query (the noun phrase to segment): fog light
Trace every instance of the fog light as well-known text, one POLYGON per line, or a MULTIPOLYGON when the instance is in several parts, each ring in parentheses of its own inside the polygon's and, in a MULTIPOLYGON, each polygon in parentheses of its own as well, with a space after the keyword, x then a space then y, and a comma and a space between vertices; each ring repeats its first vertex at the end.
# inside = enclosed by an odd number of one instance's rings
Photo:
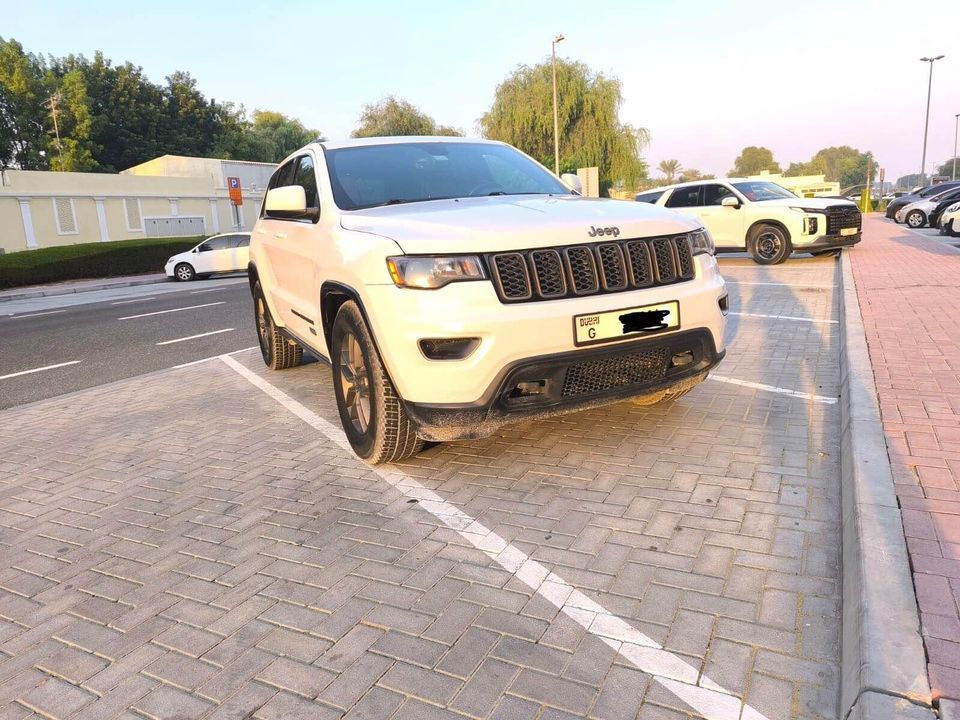
POLYGON ((722 315, 726 316, 729 311, 729 300, 728 295, 725 294, 720 298, 718 302, 722 315))
POLYGON ((545 379, 536 381, 526 381, 517 383, 510 395, 511 398, 518 398, 535 396, 543 394, 546 383, 545 379))
POLYGON ((425 357, 432 360, 459 360, 468 357, 480 345, 480 338, 446 338, 424 339, 419 341, 420 348, 425 357))
POLYGON ((813 235, 818 233, 818 217, 805 217, 804 221, 805 226, 804 231, 805 234, 813 235))
POLYGON ((671 359, 671 367, 678 368, 686 367, 694 362, 694 356, 692 351, 685 351, 673 355, 671 359))

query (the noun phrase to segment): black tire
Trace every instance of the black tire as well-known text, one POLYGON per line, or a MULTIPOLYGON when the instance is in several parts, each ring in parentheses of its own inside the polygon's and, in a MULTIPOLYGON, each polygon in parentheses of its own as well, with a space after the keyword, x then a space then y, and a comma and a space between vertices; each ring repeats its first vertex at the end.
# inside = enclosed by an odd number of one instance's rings
POLYGON ((297 343, 289 340, 279 333, 274 322, 259 281, 254 284, 253 295, 255 321, 259 344, 265 365, 273 370, 281 370, 294 367, 302 363, 303 347, 297 343))
POLYGON ((331 333, 331 363, 336 400, 343 428, 354 452, 362 459, 371 464, 400 461, 423 450, 424 443, 416 434, 403 405, 383 365, 359 308, 352 300, 340 306, 331 333))
POLYGON ((185 262, 177 264, 174 270, 174 276, 176 280, 185 282, 194 280, 197 276, 193 266, 185 262))
POLYGON ((920 210, 913 210, 905 216, 905 223, 911 228, 916 229, 924 227, 926 224, 926 215, 920 210))
POLYGON ((748 251, 757 263, 763 265, 773 265, 782 263, 791 255, 792 248, 789 236, 783 229, 775 225, 761 224, 752 229, 747 245, 748 251))
POLYGON ((835 248, 836 249, 831 249, 815 251, 811 251, 811 255, 815 257, 827 256, 831 257, 835 257, 841 255, 841 249, 835 248))

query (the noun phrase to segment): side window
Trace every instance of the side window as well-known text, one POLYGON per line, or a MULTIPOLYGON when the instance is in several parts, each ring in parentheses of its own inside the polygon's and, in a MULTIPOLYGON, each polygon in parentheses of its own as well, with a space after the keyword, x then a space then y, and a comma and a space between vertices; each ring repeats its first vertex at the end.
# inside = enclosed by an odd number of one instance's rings
POLYGON ((293 180, 289 185, 299 185, 304 188, 306 199, 306 206, 309 208, 319 208, 317 183, 314 168, 314 163, 312 157, 308 155, 304 155, 298 158, 297 165, 293 180))
POLYGON ((294 184, 294 170, 296 160, 292 160, 280 167, 275 176, 277 183, 271 183, 271 189, 274 187, 284 187, 294 184))
POLYGON ((716 205, 720 205, 723 198, 729 196, 735 196, 732 190, 725 185, 717 184, 709 184, 703 186, 703 200, 702 204, 706 206, 716 205))
POLYGON ((215 250, 222 250, 230 247, 230 240, 232 236, 222 236, 218 237, 215 237, 208 240, 200 246, 200 252, 215 250))
POLYGON ((654 192, 638 194, 635 199, 638 202, 643 202, 652 204, 656 203, 659 199, 663 195, 665 191, 658 191, 654 192))
POLYGON ((234 241, 231 246, 237 248, 242 248, 249 247, 250 239, 250 235, 233 235, 234 241))
POLYGON ((701 195, 701 186, 688 186, 675 189, 666 203, 666 207, 671 208, 676 208, 695 207, 701 205, 700 199, 701 195))

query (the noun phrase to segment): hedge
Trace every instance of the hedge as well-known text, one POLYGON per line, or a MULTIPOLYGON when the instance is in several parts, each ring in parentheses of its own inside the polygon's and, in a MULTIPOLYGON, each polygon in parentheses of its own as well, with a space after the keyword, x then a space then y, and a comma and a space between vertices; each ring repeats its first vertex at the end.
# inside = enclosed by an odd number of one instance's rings
POLYGON ((98 243, 90 243, 43 248, 0 255, 0 289, 73 280, 162 272, 167 259, 172 255, 191 249, 201 241, 202 237, 182 238, 156 238, 98 243))

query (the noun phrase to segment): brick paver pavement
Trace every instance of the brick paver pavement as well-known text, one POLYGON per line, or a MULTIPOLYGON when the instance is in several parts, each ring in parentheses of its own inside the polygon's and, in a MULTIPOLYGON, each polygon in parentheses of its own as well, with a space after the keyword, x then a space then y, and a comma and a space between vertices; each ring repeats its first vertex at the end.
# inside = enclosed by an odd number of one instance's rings
POLYGON ((935 696, 960 699, 960 466, 960 251, 937 240, 922 237, 875 215, 865 220, 865 239, 850 255, 880 403, 881 413, 909 551, 929 665, 930 683, 935 696))
MULTIPOLYGON (((434 718, 678 720, 701 716, 596 634, 587 631, 454 531, 220 360, 83 391, 0 413, 0 716, 71 718, 434 718)), ((712 380, 673 404, 644 409, 627 404, 507 428, 490 439, 437 446, 393 471, 406 474, 497 534, 679 660, 732 695, 735 711, 709 716, 739 719, 741 700, 767 720, 837 718, 839 638, 839 406, 712 380)), ((823 257, 765 269, 740 260, 725 263, 733 304, 730 353, 719 374, 749 382, 835 398, 838 384, 836 262, 823 257)), ((244 366, 333 424, 337 422, 327 367, 315 364, 271 374, 251 351, 236 357, 244 366)))

